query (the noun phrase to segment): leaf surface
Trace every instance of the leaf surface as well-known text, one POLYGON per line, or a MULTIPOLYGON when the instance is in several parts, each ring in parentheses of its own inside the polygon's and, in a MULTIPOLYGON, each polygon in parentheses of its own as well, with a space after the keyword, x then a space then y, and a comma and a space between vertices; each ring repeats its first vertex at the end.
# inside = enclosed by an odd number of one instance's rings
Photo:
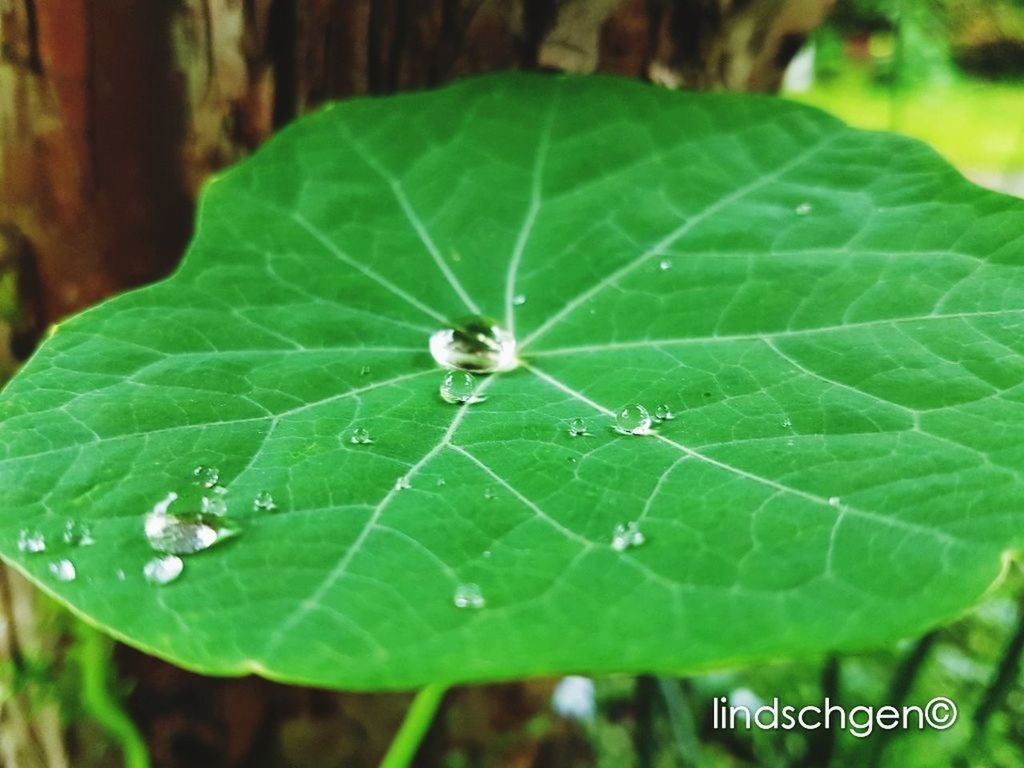
POLYGON ((359 690, 578 671, 687 671, 753 660, 879 645, 947 619, 971 605, 998 576, 1002 556, 1024 540, 1024 203, 973 187, 922 144, 852 129, 820 112, 769 98, 675 93, 609 78, 502 75, 469 80, 434 92, 340 103, 295 123, 204 191, 195 239, 178 273, 158 284, 116 298, 60 325, 0 398, 0 553, 71 607, 127 642, 191 668, 214 674, 255 672, 279 679, 359 690), (141 568, 153 555, 142 532, 143 515, 202 464, 217 466, 242 535, 186 560, 184 576, 161 588, 146 583, 141 568), (482 379, 486 402, 454 407, 437 396, 442 374, 427 351, 427 337, 449 319, 477 312, 501 319, 520 340, 522 366, 482 379), (613 434, 614 412, 628 403, 667 404, 676 415, 642 437, 613 434), (73 548, 59 539, 67 518, 91 523, 96 544, 73 548), (619 553, 611 547, 614 527, 636 520, 647 542, 619 553), (48 535, 45 554, 18 552, 18 530, 38 527, 48 535), (460 584, 479 584, 485 608, 456 609, 452 596, 460 584), (59 583, 47 566, 65 556, 76 564, 77 580, 59 583), (278 511, 254 511, 253 498, 270 490, 278 511), (569 435, 573 418, 585 419, 590 435, 569 435), (372 444, 349 441, 360 426, 371 431, 372 444))

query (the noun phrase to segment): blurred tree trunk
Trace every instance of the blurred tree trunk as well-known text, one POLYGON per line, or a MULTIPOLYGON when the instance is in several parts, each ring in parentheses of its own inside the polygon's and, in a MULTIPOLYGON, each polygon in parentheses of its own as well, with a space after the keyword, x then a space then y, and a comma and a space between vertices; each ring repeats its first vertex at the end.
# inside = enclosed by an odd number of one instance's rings
MULTIPOLYGON (((17 290, 17 316, 0 319, 0 342, 10 335, 19 357, 24 355, 47 324, 122 289, 156 279, 174 268, 187 242, 196 195, 209 174, 252 151, 278 127, 327 99, 432 86, 461 75, 506 68, 551 68, 577 72, 602 71, 649 79, 667 87, 761 91, 777 90, 786 66, 833 0, 0 0, 0 284, 17 290)), ((198 744, 182 765, 245 765, 255 752, 267 752, 267 722, 281 724, 284 710, 346 710, 348 726, 378 753, 395 722, 395 697, 380 697, 376 706, 350 697, 301 696, 269 683, 206 680, 129 653, 122 660, 140 680, 132 702, 152 744, 198 744), (171 691, 178 705, 162 715, 150 710, 171 691), (206 708, 210 714, 198 725, 185 715, 206 708)), ((19 721, 0 725, 0 740, 38 739, 15 700, 5 712, 19 721)), ((9 628, 32 622, 31 609, 20 595, 16 617, 6 605, 9 628)), ((38 724, 50 752, 57 718, 42 712, 38 724)), ((5 754, 40 753, 41 744, 4 743, 5 754)), ((331 732, 345 733, 337 720, 327 719, 331 732)), ((526 689, 507 687, 506 698, 526 689)), ((18 648, 4 647, 9 660, 18 648)))

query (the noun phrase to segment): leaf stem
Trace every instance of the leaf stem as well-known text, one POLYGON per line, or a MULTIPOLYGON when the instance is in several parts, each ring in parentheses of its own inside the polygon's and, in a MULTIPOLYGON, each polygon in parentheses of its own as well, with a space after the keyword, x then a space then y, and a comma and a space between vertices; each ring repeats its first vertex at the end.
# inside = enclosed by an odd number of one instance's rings
POLYGON ((690 690, 688 681, 659 677, 657 680, 664 702, 677 750, 680 768, 690 768, 699 764, 699 738, 697 734, 690 690))
POLYGON ((76 647, 81 676, 81 700, 84 710, 114 739, 124 756, 125 768, 149 768, 150 762, 148 751, 143 737, 108 686, 111 675, 110 655, 112 643, 104 634, 79 620, 75 625, 76 647))
POLYGON ((414 758, 432 722, 448 688, 441 684, 432 684, 424 687, 415 696, 388 750, 380 764, 380 768, 407 768, 414 758))

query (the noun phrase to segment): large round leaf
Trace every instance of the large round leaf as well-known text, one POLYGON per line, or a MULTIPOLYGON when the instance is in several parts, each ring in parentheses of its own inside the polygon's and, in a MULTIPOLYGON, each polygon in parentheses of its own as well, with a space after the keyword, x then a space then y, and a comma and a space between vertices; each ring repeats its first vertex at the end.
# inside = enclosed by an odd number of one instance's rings
POLYGON ((81 614, 136 646, 207 673, 244 673, 349 688, 385 688, 571 671, 673 671, 883 643, 951 617, 975 601, 998 576, 1002 556, 1024 540, 1024 203, 973 187, 920 143, 854 130, 817 111, 768 98, 675 93, 616 79, 504 75, 467 81, 436 92, 344 102, 298 122, 205 190, 194 243, 177 275, 64 322, 3 394, 0 437, 0 540, 4 556, 81 614), (188 559, 183 577, 161 588, 145 582, 143 515, 200 464, 218 466, 241 536, 188 559), (523 363, 515 371, 485 377, 486 402, 454 407, 437 396, 442 374, 427 351, 427 336, 450 319, 477 312, 503 320, 518 336, 523 363), (670 406, 676 416, 645 437, 614 434, 613 413, 627 403, 670 406), (67 518, 92 523, 94 546, 66 546, 58 534, 67 518), (636 520, 647 543, 620 552, 611 546, 614 527, 636 520), (17 533, 25 527, 49 533, 46 553, 19 553, 17 533), (459 609, 452 602, 458 584, 478 584, 487 606, 459 609), (75 563, 78 579, 59 582, 47 566, 62 557, 75 563), (254 511, 251 499, 263 489, 275 495, 277 512, 254 511), (570 436, 568 423, 582 417, 590 435, 570 436), (370 445, 349 441, 360 426, 372 432, 370 445))

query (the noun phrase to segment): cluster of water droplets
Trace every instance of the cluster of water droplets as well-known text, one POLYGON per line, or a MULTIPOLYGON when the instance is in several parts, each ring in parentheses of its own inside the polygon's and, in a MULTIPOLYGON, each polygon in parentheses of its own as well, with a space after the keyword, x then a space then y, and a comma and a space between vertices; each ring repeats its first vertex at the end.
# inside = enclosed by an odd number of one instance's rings
MULTIPOLYGON (((65 523, 60 533, 60 538, 64 545, 74 548, 91 546, 95 543, 90 526, 80 520, 69 519, 65 523)), ((24 528, 19 531, 17 542, 17 547, 20 552, 34 555, 48 551, 48 541, 45 533, 40 528, 24 528)), ((73 561, 65 557, 55 560, 48 564, 48 570, 55 579, 66 582, 74 581, 77 577, 77 569, 73 561)))
MULTIPOLYGON (((220 483, 220 472, 215 466, 199 465, 192 471, 193 485, 180 491, 170 491, 145 515, 143 527, 147 541, 156 555, 143 566, 143 575, 148 582, 161 585, 170 583, 180 577, 184 570, 183 557, 204 551, 217 544, 238 534, 241 530, 231 522, 227 499, 228 489, 220 483)), ((252 501, 252 509, 256 512, 273 512, 277 507, 271 492, 264 490, 256 494, 252 501)))
POLYGON ((647 539, 640 529, 637 522, 629 522, 617 524, 613 530, 611 546, 615 551, 620 552, 643 545, 647 539))
POLYGON ((472 583, 465 583, 457 585, 453 595, 453 603, 457 608, 466 609, 480 609, 486 606, 486 600, 479 585, 472 583))

